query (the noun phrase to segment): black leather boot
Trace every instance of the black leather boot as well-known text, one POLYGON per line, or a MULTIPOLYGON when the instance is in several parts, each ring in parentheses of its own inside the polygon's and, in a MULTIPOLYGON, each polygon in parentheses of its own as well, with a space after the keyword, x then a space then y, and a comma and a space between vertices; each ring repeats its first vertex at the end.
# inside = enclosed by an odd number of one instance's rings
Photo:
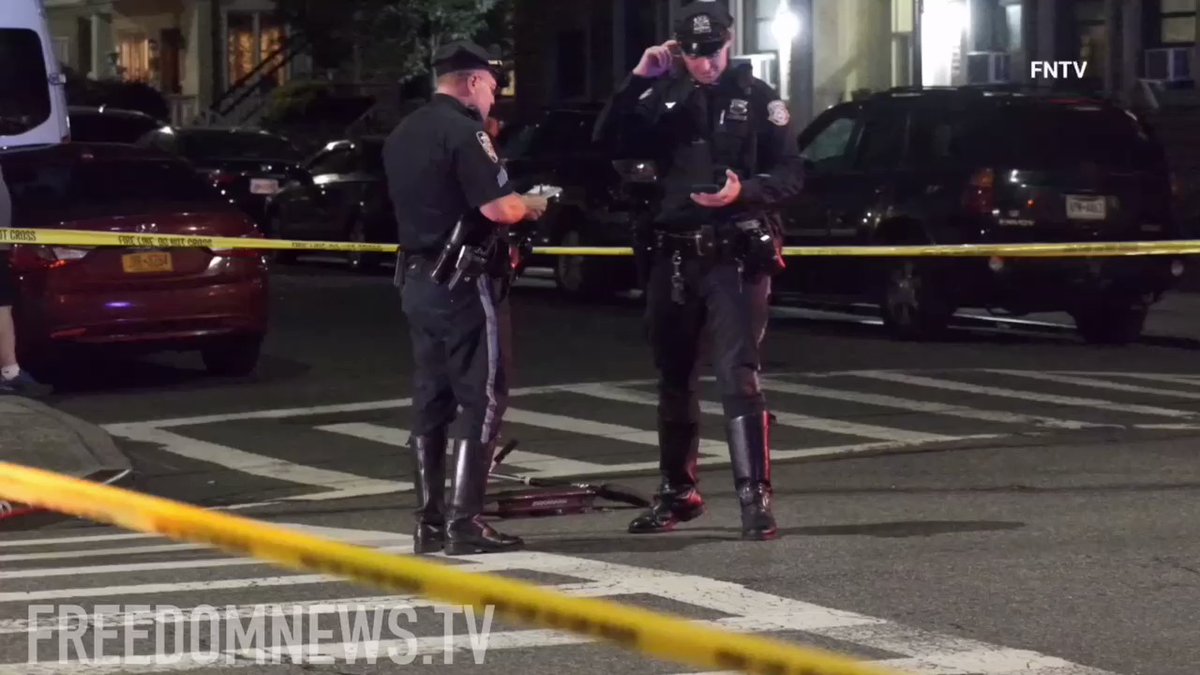
POLYGON ((741 508, 742 532, 743 539, 765 540, 777 538, 777 527, 771 510, 772 492, 770 473, 769 427, 770 419, 766 412, 732 419, 728 422, 727 431, 736 490, 741 508))
POLYGON ((428 436, 412 436, 409 442, 413 462, 417 503, 415 511, 414 553, 419 554, 434 552, 442 550, 445 538, 445 470, 447 447, 447 439, 444 431, 428 436))
POLYGON ((525 545, 520 538, 499 533, 481 519, 487 483, 495 449, 495 444, 483 444, 477 441, 462 440, 456 444, 456 471, 446 530, 445 555, 461 555, 518 550, 525 545))
POLYGON ((651 508, 633 520, 629 526, 629 532, 634 534, 655 533, 670 531, 679 523, 692 520, 702 515, 706 511, 703 499, 697 488, 696 464, 698 459, 699 427, 697 423, 673 423, 659 420, 659 428, 661 485, 651 508))

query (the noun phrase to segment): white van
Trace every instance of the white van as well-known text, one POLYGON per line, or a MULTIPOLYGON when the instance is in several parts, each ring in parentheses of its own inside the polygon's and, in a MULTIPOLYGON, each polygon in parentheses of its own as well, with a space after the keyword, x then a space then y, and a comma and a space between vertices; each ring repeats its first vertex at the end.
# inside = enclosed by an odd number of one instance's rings
POLYGON ((27 146, 60 144, 69 140, 69 134, 64 75, 53 48, 42 0, 0 0, 0 149, 27 146))

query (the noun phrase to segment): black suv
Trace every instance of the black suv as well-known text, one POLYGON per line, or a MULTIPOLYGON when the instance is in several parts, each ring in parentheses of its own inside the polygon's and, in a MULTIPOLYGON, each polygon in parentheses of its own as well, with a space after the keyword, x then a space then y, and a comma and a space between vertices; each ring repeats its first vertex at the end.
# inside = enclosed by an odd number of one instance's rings
MULTIPOLYGON (((538 184, 554 185, 564 188, 562 196, 533 227, 534 246, 575 246, 630 247, 635 219, 648 210, 646 199, 629 187, 636 180, 636 162, 621 161, 606 147, 592 142, 592 133, 602 105, 597 103, 546 109, 531 124, 509 127, 500 136, 499 143, 507 171, 518 191, 523 192, 538 184)), ((597 298, 632 289, 638 285, 633 260, 626 256, 533 256, 527 262, 528 267, 552 267, 557 285, 564 293, 576 298, 597 298)))
MULTIPOLYGON (((1145 124, 1128 111, 1102 100, 1025 91, 965 87, 940 89, 897 89, 829 108, 802 132, 797 142, 810 170, 804 195, 785 211, 786 243, 792 246, 1136 241, 1180 238, 1171 213, 1171 178, 1162 147, 1145 124)), ((958 258, 817 257, 794 258, 775 286, 779 300, 794 294, 841 302, 851 298, 878 303, 886 325, 901 338, 928 338, 941 332, 959 307, 981 307, 998 314, 1018 315, 1047 311, 1069 311, 1086 341, 1123 344, 1139 336, 1148 308, 1176 281, 1183 269, 1179 258, 1133 256, 1102 258, 1007 258, 999 256, 958 258)))

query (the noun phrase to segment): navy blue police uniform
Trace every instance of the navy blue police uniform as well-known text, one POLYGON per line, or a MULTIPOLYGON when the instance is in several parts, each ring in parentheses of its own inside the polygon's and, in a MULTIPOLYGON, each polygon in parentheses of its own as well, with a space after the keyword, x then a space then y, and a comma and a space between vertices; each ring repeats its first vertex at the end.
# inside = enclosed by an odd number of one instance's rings
MULTIPOLYGON (((769 414, 759 380, 761 340, 765 334, 771 278, 784 268, 779 207, 803 187, 803 161, 793 147, 788 109, 775 91, 745 66, 731 66, 711 85, 699 83, 679 63, 669 75, 652 79, 630 73, 596 121, 595 140, 615 146, 622 155, 657 163, 662 201, 635 241, 646 292, 648 332, 659 377, 658 424, 661 484, 652 508, 629 524, 632 533, 661 532, 701 515, 706 508, 697 487, 700 410, 697 389, 699 365, 709 346, 723 405, 735 487, 741 504, 744 537, 770 539, 778 534, 771 508, 769 414), (691 200, 694 191, 715 191, 726 182, 726 170, 736 171, 743 186, 736 202, 714 210, 691 200)), ((686 7, 674 34, 682 52, 695 56, 711 56, 726 46, 734 20, 719 3, 697 1, 686 7)))
MULTIPOLYGON (((486 485, 507 402, 510 367, 510 330, 507 292, 511 269, 503 233, 480 213, 480 206, 515 192, 477 112, 450 96, 436 92, 430 101, 406 117, 387 137, 383 152, 388 187, 397 220, 400 251, 396 276, 413 346, 413 418, 410 441, 417 495, 414 550, 419 553, 444 550, 448 555, 518 549, 521 539, 501 534, 480 520, 486 485), (474 229, 461 243, 489 257, 484 271, 449 281, 435 273, 444 251, 453 267, 457 234, 474 229), (457 419, 462 432, 456 436, 453 492, 448 501, 444 493, 449 427, 457 419)), ((488 53, 471 43, 453 43, 439 50, 433 61, 436 75, 465 69, 490 68, 502 87, 505 79, 488 53)))

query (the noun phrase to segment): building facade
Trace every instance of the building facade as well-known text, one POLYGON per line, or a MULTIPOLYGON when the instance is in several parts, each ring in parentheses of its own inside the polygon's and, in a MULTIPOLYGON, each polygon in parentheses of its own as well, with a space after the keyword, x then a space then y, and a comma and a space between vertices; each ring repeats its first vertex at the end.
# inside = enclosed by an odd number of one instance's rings
POLYGON ((311 69, 303 53, 287 61, 288 28, 276 20, 274 0, 44 0, 51 30, 61 63, 82 75, 98 79, 111 78, 143 82, 161 91, 171 103, 173 122, 186 122, 205 117, 211 107, 247 80, 253 79, 256 87, 267 90, 311 69))
MULTIPOLYGON (((1195 75, 1200 68, 1198 0, 725 0, 737 23, 734 56, 754 64, 755 72, 780 90, 802 124, 827 107, 862 92, 905 86, 1005 82, 1080 87, 1130 101, 1149 85, 1170 90, 1196 87, 1195 75), (1053 82, 1030 74, 1033 61, 1086 61, 1084 77, 1053 82), (790 23, 796 29, 791 39, 775 30, 790 23), (780 21, 780 6, 791 14, 780 21)), ((523 113, 566 102, 602 100, 635 65, 645 47, 667 40, 675 16, 690 0, 516 0, 517 106, 523 113)))

